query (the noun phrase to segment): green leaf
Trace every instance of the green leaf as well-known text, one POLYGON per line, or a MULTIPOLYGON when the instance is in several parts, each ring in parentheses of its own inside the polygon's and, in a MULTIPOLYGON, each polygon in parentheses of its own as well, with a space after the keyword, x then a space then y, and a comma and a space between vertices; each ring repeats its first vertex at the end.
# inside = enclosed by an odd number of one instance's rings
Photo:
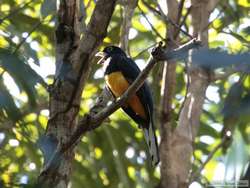
POLYGON ((28 43, 25 42, 25 44, 24 42, 22 46, 24 47, 23 53, 24 51, 25 57, 31 57, 34 61, 35 64, 39 66, 40 64, 39 65, 39 60, 37 55, 37 51, 33 50, 28 43))
POLYGON ((6 70, 12 77, 15 81, 18 86, 19 86, 20 90, 24 90, 28 96, 30 105, 34 107, 36 104, 36 94, 35 84, 40 83, 44 86, 46 86, 46 84, 40 76, 28 65, 25 62, 18 54, 13 54, 7 49, 0 49, 0 66, 6 70))
POLYGON ((247 128, 250 126, 249 121, 248 122, 240 123, 238 127, 239 132, 240 132, 242 137, 247 144, 250 144, 250 136, 248 132, 247 133, 247 128))
POLYGON ((8 90, 4 84, 3 82, 3 78, 1 76, 0 79, 0 111, 5 111, 8 117, 9 118, 13 120, 15 122, 21 118, 21 113, 15 103, 12 97, 8 91, 8 90))
POLYGON ((218 138, 219 137, 219 133, 212 127, 205 123, 201 123, 201 126, 199 130, 198 136, 207 135, 208 135, 214 138, 218 138))
POLYGON ((235 33, 237 32, 230 31, 228 34, 232 35, 234 37, 239 40, 239 41, 243 43, 250 44, 250 41, 246 40, 246 38, 245 37, 240 35, 241 34, 235 33))
POLYGON ((224 106, 222 112, 223 113, 225 118, 231 118, 236 116, 237 117, 238 117, 239 109, 241 101, 241 97, 243 92, 243 87, 241 82, 234 83, 231 87, 225 100, 224 106))
POLYGON ((242 138, 241 135, 238 130, 236 130, 234 136, 234 140, 230 149, 226 157, 225 165, 226 167, 225 172, 226 172, 225 176, 226 180, 231 180, 228 178, 233 178, 229 176, 232 172, 232 171, 234 172, 234 176, 236 179, 240 179, 239 178, 244 167, 244 166, 249 158, 249 155, 247 151, 246 144, 242 138))
POLYGON ((210 48, 217 48, 223 46, 225 46, 225 42, 221 40, 216 40, 209 43, 209 45, 210 48))
POLYGON ((245 33, 246 35, 250 35, 250 26, 245 27, 242 31, 244 32, 242 33, 245 33))

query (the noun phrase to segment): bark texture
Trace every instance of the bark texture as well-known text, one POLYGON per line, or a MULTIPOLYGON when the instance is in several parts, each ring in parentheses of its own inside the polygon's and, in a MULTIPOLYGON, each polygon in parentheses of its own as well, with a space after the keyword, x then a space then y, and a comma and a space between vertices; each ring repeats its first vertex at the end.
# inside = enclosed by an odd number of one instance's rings
POLYGON ((116 0, 98 0, 90 21, 81 40, 80 39, 80 27, 81 17, 79 12, 80 0, 61 0, 58 11, 58 25, 56 31, 56 74, 54 84, 49 88, 50 92, 50 118, 47 127, 46 134, 41 145, 41 148, 44 154, 45 162, 44 167, 38 179, 38 187, 46 187, 66 188, 69 182, 72 169, 72 165, 71 165, 74 155, 73 146, 65 151, 62 156, 57 156, 57 162, 52 164, 49 163, 55 151, 62 145, 68 142, 76 128, 76 120, 79 109, 81 96, 86 79, 87 79, 91 60, 93 54, 106 35, 108 25, 115 7, 116 0), (49 168, 46 167, 50 164, 49 168))
MULTIPOLYGON (((175 92, 176 84, 176 67, 175 60, 171 60, 164 64, 163 74, 162 78, 163 82, 161 90, 161 106, 162 110, 161 115, 161 142, 160 147, 161 169, 161 173, 162 177, 161 182, 161 187, 166 187, 167 184, 171 185, 175 185, 175 177, 173 173, 173 163, 170 161, 173 159, 171 149, 172 130, 171 126, 171 122, 172 116, 171 117, 172 109, 172 100, 174 96, 175 92)), ((167 0, 168 12, 168 18, 175 22, 177 21, 178 13, 178 2, 175 0, 167 0)), ((166 36, 170 41, 167 47, 171 49, 174 48, 175 38, 174 39, 176 29, 173 25, 169 24, 167 26, 167 32, 166 36)))
MULTIPOLYGON (((178 124, 176 128, 171 128, 171 116, 169 117, 171 106, 171 93, 166 89, 163 95, 170 103, 164 104, 163 109, 165 120, 163 117, 162 132, 161 155, 162 166, 161 167, 161 182, 160 187, 165 188, 169 187, 174 188, 181 188, 188 187, 190 171, 191 169, 191 158, 193 151, 193 144, 199 128, 200 122, 200 116, 202 112, 202 108, 204 101, 205 93, 210 81, 209 71, 202 68, 203 67, 198 67, 192 64, 192 59, 189 59, 188 74, 189 84, 186 98, 178 120, 178 124)), ((192 7, 191 14, 193 31, 192 35, 201 40, 203 45, 207 47, 208 41, 208 30, 207 30, 209 14, 216 5, 206 0, 191 0, 192 7)), ((169 14, 176 12, 177 9, 173 7, 173 1, 167 1, 169 9, 169 14)), ((167 85, 163 86, 167 88, 167 85)))

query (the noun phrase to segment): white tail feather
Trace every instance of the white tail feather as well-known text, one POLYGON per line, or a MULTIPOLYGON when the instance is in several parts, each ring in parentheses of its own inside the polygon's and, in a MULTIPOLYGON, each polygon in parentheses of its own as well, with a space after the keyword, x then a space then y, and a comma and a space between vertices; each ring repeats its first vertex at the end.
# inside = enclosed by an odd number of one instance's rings
POLYGON ((143 128, 144 135, 147 143, 151 159, 153 167, 154 166, 155 166, 159 163, 160 159, 159 156, 159 152, 158 148, 157 139, 155 133, 154 128, 152 123, 150 123, 148 130, 147 128, 143 128))

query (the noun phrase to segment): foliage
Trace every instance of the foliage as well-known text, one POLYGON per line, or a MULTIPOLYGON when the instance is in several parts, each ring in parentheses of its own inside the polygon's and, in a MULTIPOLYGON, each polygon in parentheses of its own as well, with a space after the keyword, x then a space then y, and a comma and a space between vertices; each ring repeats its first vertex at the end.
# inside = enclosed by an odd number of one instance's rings
MULTIPOLYGON (((48 119, 48 96, 46 85, 52 83, 51 71, 47 70, 53 68, 54 52, 55 1, 41 0, 28 1, 22 0, 2 0, 0 7, 0 64, 0 157, 0 187, 29 187, 36 180, 43 161, 41 153, 37 145, 37 141, 44 132, 48 119)), ((146 148, 142 133, 137 127, 120 109, 115 113, 100 128, 84 137, 76 150, 72 179, 71 183, 73 188, 82 187, 143 187, 147 188, 154 187, 159 181, 160 175, 159 168, 153 169, 146 157, 146 148)), ((221 132, 231 130, 233 140, 223 147, 223 152, 218 151, 212 159, 205 167, 198 181, 203 184, 216 180, 216 175, 222 168, 226 170, 224 180, 230 180, 235 177, 239 179, 250 154, 249 148, 250 142, 249 115, 250 77, 242 66, 240 70, 244 69, 244 74, 240 73, 235 74, 224 80, 219 80, 208 88, 206 99, 201 120, 202 125, 195 143, 193 170, 197 169, 213 149, 222 140, 221 132), (237 171, 235 166, 237 160, 237 171)), ((249 51, 250 34, 247 16, 250 8, 250 3, 245 0, 231 0, 227 1, 221 1, 212 14, 209 29, 209 47, 222 49, 229 54, 243 54, 249 51)), ((161 40, 152 30, 138 8, 136 9, 132 21, 132 28, 130 34, 130 53, 139 65, 144 66, 149 55, 147 51, 140 53, 153 44, 161 40)), ((102 71, 99 66, 93 63, 90 78, 82 96, 82 105, 80 111, 81 116, 87 112, 94 102, 103 87, 102 71)), ((186 88, 184 63, 177 63, 177 88, 174 102, 175 108, 173 113, 177 117, 181 107, 181 101, 185 98, 186 88)), ((108 34, 104 41, 104 45, 119 43, 120 25, 122 18, 122 6, 118 4, 109 27, 108 34)), ((158 65, 153 71, 149 79, 154 94, 156 110, 159 112, 161 78, 159 76, 162 65, 158 65)), ((164 37, 166 30, 166 26, 159 16, 153 14, 140 0, 139 5, 160 34, 164 37)), ((95 0, 84 0, 86 16, 85 22, 87 23, 95 5, 95 0)), ((221 65, 219 61, 212 65, 211 56, 207 63, 210 68, 215 66, 217 72, 227 70, 227 66, 221 65)), ((180 32, 180 37, 182 41, 188 40, 187 36, 180 32)), ((154 0, 146 0, 153 7, 157 7, 154 0)), ((186 28, 190 28, 190 20, 188 17, 185 23, 186 28)), ((236 58, 232 63, 236 68, 238 59, 236 58)), ((183 15, 188 11, 185 4, 183 15)), ((220 58, 222 51, 217 52, 220 58)))

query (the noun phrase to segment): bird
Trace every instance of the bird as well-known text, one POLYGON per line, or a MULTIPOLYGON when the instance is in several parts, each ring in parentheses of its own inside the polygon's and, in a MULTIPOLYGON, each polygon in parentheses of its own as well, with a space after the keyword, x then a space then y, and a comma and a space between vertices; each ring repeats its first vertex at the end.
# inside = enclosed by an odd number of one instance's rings
MULTIPOLYGON (((97 63, 103 65, 104 73, 104 77, 107 87, 111 92, 115 98, 119 98, 128 88, 138 76, 141 72, 139 68, 133 60, 127 56, 125 52, 119 47, 115 46, 106 46, 103 51, 98 52, 95 56, 101 57, 97 63)), ((147 82, 145 81, 142 86, 138 89, 134 95, 129 98, 125 104, 121 106, 124 112, 134 120, 143 131, 144 135, 148 148, 151 160, 152 166, 157 166, 160 160, 159 156, 159 152, 153 117, 153 99, 150 88, 147 82)))

